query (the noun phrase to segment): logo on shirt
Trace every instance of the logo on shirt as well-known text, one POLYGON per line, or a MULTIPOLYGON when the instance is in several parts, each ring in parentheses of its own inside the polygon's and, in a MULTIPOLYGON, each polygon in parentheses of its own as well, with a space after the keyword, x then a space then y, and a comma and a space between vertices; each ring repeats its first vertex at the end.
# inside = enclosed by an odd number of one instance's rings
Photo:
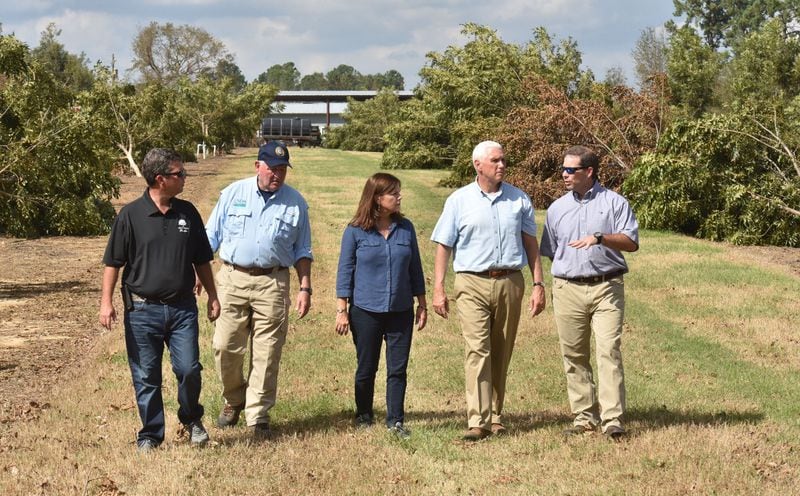
POLYGON ((189 225, 187 221, 182 218, 178 220, 178 231, 181 233, 189 233, 189 225))
POLYGON ((247 203, 245 199, 235 199, 232 206, 240 208, 245 208, 247 205, 247 203))

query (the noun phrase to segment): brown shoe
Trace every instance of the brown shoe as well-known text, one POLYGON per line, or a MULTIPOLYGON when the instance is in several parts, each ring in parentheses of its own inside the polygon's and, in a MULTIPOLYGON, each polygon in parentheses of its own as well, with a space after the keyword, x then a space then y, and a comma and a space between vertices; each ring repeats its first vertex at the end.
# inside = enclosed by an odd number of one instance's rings
POLYGON ((217 426, 221 428, 230 427, 234 426, 238 423, 240 414, 242 410, 242 406, 236 407, 232 406, 226 402, 224 407, 219 416, 217 420, 217 426))
POLYGON ((564 436, 579 436, 590 433, 594 432, 595 428, 589 424, 583 425, 574 425, 562 431, 564 436))
POLYGON ((492 435, 497 436, 501 436, 506 435, 508 431, 507 430, 505 426, 501 423, 494 423, 491 425, 491 429, 492 435))
POLYGON ((268 423, 260 423, 249 427, 251 434, 253 442, 262 442, 270 440, 272 438, 272 434, 268 423))
POLYGON ((612 425, 607 428, 604 433, 609 439, 615 442, 621 442, 628 435, 624 428, 620 426, 612 425))
POLYGON ((490 436, 492 433, 491 431, 480 428, 474 427, 467 430, 467 431, 462 438, 463 441, 474 442, 482 440, 490 436))

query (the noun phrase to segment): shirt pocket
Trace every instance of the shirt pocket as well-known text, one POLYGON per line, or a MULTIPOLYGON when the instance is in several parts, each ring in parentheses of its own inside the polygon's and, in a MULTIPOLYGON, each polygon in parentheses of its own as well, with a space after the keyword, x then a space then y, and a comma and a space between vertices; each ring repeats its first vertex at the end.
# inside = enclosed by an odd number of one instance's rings
POLYGON ((248 223, 251 221, 252 213, 250 210, 242 209, 234 209, 229 212, 226 219, 224 227, 224 234, 226 238, 240 238, 244 237, 248 223))
POLYGON ((275 222, 275 237, 283 239, 292 239, 296 232, 299 219, 295 212, 287 211, 278 216, 275 222))

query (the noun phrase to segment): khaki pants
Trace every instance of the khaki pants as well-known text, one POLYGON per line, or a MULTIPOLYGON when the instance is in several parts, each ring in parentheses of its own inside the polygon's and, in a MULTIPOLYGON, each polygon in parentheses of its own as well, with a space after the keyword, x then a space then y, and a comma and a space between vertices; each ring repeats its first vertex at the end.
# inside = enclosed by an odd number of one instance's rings
POLYGON ((238 271, 224 264, 217 274, 217 287, 222 311, 216 323, 213 345, 216 366, 222 383, 222 394, 226 402, 235 407, 244 406, 245 418, 248 426, 269 422, 268 410, 275 404, 280 359, 288 328, 289 296, 289 270, 282 270, 261 276, 254 276, 238 271), (249 343, 251 347, 249 374, 245 380, 242 366, 249 343))
POLYGON ((525 287, 522 272, 516 272, 498 279, 465 273, 457 273, 454 286, 458 313, 465 342, 465 378, 468 424, 469 428, 491 429, 491 423, 501 423, 507 373, 514 345, 525 287))
POLYGON ((567 389, 571 410, 576 416, 574 421, 575 425, 596 427, 599 423, 604 431, 611 425, 622 427, 622 418, 625 408, 624 373, 621 352, 621 341, 624 312, 624 279, 620 276, 604 282, 592 284, 575 283, 559 278, 553 278, 553 307, 567 382, 567 389), (598 373, 598 383, 596 388, 590 360, 591 336, 594 330, 598 373))

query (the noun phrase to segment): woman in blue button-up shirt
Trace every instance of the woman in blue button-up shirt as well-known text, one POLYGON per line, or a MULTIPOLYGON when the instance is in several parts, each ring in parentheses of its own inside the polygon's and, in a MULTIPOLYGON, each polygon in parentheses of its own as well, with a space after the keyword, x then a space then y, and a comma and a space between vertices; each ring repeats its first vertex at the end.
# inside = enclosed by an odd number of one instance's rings
POLYGON ((357 367, 355 375, 356 423, 360 428, 370 426, 374 422, 373 403, 375 377, 378 367, 382 342, 386 340, 387 385, 386 390, 387 413, 386 418, 387 428, 398 437, 405 438, 409 435, 404 426, 404 401, 407 379, 407 368, 414 323, 421 329, 425 326, 427 315, 424 278, 415 230, 412 223, 400 213, 401 200, 400 181, 390 173, 376 173, 367 180, 355 216, 344 231, 338 268, 336 289, 337 297, 336 331, 343 336, 351 330, 357 353, 357 367), (414 312, 414 296, 419 304, 414 312))

